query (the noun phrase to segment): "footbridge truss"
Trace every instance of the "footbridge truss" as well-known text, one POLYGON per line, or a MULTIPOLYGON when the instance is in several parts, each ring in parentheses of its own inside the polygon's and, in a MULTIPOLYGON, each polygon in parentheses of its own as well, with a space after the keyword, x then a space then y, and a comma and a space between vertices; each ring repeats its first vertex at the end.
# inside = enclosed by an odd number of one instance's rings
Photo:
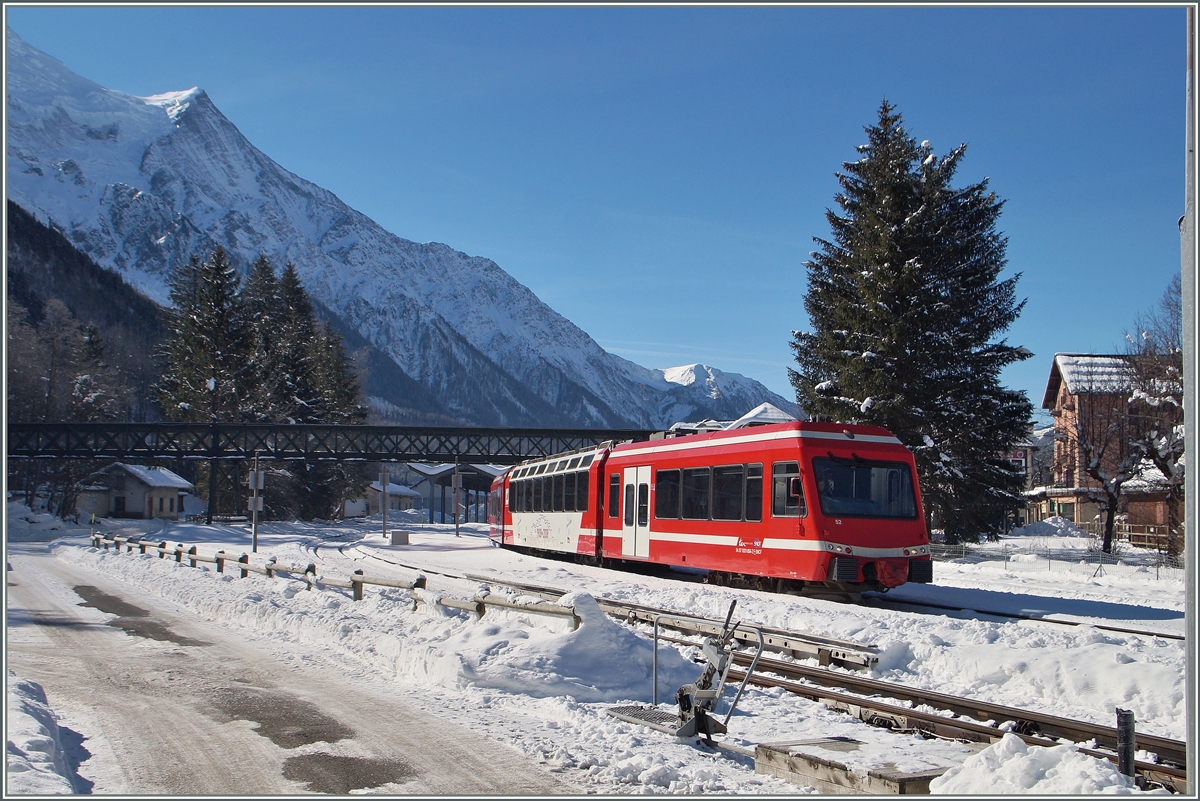
POLYGON ((6 452, 9 459, 67 458, 120 460, 157 458, 194 459, 240 459, 255 458, 316 461, 329 460, 383 462, 459 462, 510 465, 529 459, 600 445, 605 442, 642 441, 649 439, 653 431, 636 429, 567 429, 257 424, 147 423, 8 423, 6 452))

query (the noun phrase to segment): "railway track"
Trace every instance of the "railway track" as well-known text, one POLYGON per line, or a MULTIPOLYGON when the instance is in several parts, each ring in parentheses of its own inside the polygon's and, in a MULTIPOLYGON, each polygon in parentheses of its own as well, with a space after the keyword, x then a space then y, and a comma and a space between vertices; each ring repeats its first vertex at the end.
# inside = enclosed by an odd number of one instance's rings
MULTIPOLYGON (((777 687, 880 726, 930 737, 942 737, 979 742, 993 742, 1011 731, 1030 745, 1055 746, 1064 741, 1096 744, 1081 751, 1116 762, 1117 728, 927 690, 824 668, 825 664, 858 669, 868 668, 877 662, 877 649, 868 645, 768 627, 762 629, 768 650, 793 658, 816 659, 822 668, 762 656, 750 683, 765 687, 777 687)), ((1186 745, 1181 741, 1138 733, 1137 748, 1156 755, 1160 762, 1137 761, 1135 767, 1148 781, 1180 792, 1186 789, 1186 745)), ((449 579, 482 582, 556 602, 567 590, 523 582, 505 581, 490 575, 434 571, 388 558, 353 544, 338 546, 341 556, 358 561, 368 560, 449 579)), ((717 620, 698 625, 672 619, 678 612, 598 597, 597 604, 611 616, 632 623, 648 624, 658 619, 660 627, 696 638, 719 632, 723 623, 717 620)), ((748 666, 752 656, 738 652, 734 664, 748 666)), ((667 641, 696 646, 697 640, 666 636, 667 641)), ((735 667, 730 676, 740 681, 746 674, 735 667)), ((739 636, 747 645, 753 637, 748 634, 739 636)), ((1152 632, 1128 631, 1137 634, 1152 636, 1152 632)))
POLYGON ((1177 641, 1182 641, 1186 639, 1184 635, 1113 626, 1083 621, 1068 620, 1028 614, 987 610, 975 607, 965 608, 931 602, 895 599, 879 595, 862 596, 864 604, 895 608, 906 607, 918 610, 923 609, 935 610, 937 614, 943 611, 972 612, 979 615, 1028 621, 1074 627, 1083 626, 1116 633, 1139 635, 1177 641))

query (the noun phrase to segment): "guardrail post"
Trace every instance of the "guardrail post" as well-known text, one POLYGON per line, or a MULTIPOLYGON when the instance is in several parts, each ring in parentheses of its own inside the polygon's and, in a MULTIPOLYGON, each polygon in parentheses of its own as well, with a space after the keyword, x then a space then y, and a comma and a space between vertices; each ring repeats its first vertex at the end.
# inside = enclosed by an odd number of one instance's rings
POLYGON ((274 564, 275 564, 273 560, 268 560, 265 566, 266 574, 267 578, 274 578, 274 564))
POLYGON ((189 558, 190 567, 195 568, 197 564, 196 558, 194 558, 197 554, 197 546, 193 545, 188 551, 188 555, 193 558, 189 558))
POLYGON ((316 583, 317 576, 316 575, 316 564, 310 563, 306 568, 304 572, 305 579, 308 585, 308 589, 311 590, 316 583))
POLYGON ((423 574, 417 576, 413 583, 413 589, 422 589, 426 588, 426 578, 423 574))
MULTIPOLYGON (((248 554, 243 553, 237 561, 242 564, 248 564, 249 558, 248 554)), ((246 578, 248 575, 248 571, 244 568, 240 569, 241 578, 246 578)))
POLYGON ((225 554, 225 550, 218 550, 215 555, 216 572, 223 574, 224 570, 225 554))
POLYGON ((353 598, 354 602, 363 600, 364 593, 363 580, 363 570, 355 570, 351 578, 353 598))
POLYGON ((1117 708, 1117 741, 1118 769, 1121 774, 1128 777, 1135 777, 1136 771, 1134 764, 1136 747, 1135 721, 1133 711, 1117 708))
POLYGON ((164 559, 166 555, 166 548, 167 544, 166 541, 160 541, 158 546, 160 559, 164 559))
POLYGON ((140 540, 138 544, 140 549, 140 553, 145 556, 146 550, 146 543, 144 539, 140 540))

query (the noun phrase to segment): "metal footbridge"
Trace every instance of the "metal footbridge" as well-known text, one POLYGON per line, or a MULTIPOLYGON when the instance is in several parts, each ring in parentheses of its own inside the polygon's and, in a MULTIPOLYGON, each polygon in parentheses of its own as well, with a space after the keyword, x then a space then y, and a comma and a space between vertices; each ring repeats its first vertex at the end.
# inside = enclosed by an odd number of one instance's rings
POLYGON ((438 427, 296 424, 216 423, 53 423, 8 423, 6 449, 8 459, 109 459, 122 460, 158 458, 239 460, 257 457, 269 459, 317 461, 422 462, 460 462, 511 465, 521 461, 614 442, 648 440, 653 431, 637 429, 554 429, 494 427, 438 427))

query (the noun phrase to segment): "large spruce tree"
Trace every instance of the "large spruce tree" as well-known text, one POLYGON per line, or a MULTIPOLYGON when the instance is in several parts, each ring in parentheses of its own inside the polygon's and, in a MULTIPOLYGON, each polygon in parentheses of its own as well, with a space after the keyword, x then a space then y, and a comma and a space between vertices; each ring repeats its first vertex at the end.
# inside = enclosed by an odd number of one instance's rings
MULTIPOLYGON (((156 389, 166 416, 180 421, 362 424, 366 409, 360 405, 358 380, 338 334, 317 324, 311 300, 292 264, 287 264, 278 279, 268 259, 262 254, 252 263, 244 289, 227 254, 218 247, 204 263, 194 258, 171 276, 170 332, 162 349, 163 375, 156 389)), ((276 470, 266 490, 267 512, 282 517, 294 512, 307 517, 332 517, 348 495, 361 491, 367 480, 360 464, 312 462, 297 470, 276 470)), ((237 512, 241 501, 240 466, 210 463, 200 482, 209 486, 209 513, 237 512)))
POLYGON ((799 368, 788 371, 799 402, 809 414, 888 427, 914 452, 930 527, 942 529, 949 540, 970 539, 1002 529, 1007 514, 1019 505, 1022 479, 1000 455, 1024 439, 1033 408, 1025 395, 999 385, 1001 369, 1032 354, 998 338, 1018 316, 1024 304, 1014 298, 1018 275, 998 281, 1006 263, 1006 239, 995 229, 1003 204, 983 181, 956 189, 950 183, 967 147, 963 144, 939 159, 927 141, 918 144, 903 126, 900 114, 885 100, 857 161, 845 162, 837 176, 843 190, 834 197, 840 211, 827 210, 832 240, 815 239, 819 248, 805 264, 808 276, 805 304, 812 331, 795 331, 792 345, 799 368))
POLYGON ((245 399, 250 396, 252 334, 239 293, 240 280, 226 252, 218 247, 204 263, 194 258, 174 272, 169 280, 172 305, 167 314, 168 332, 161 354, 163 373, 157 388, 160 405, 168 419, 186 422, 231 422, 246 418, 245 399))

